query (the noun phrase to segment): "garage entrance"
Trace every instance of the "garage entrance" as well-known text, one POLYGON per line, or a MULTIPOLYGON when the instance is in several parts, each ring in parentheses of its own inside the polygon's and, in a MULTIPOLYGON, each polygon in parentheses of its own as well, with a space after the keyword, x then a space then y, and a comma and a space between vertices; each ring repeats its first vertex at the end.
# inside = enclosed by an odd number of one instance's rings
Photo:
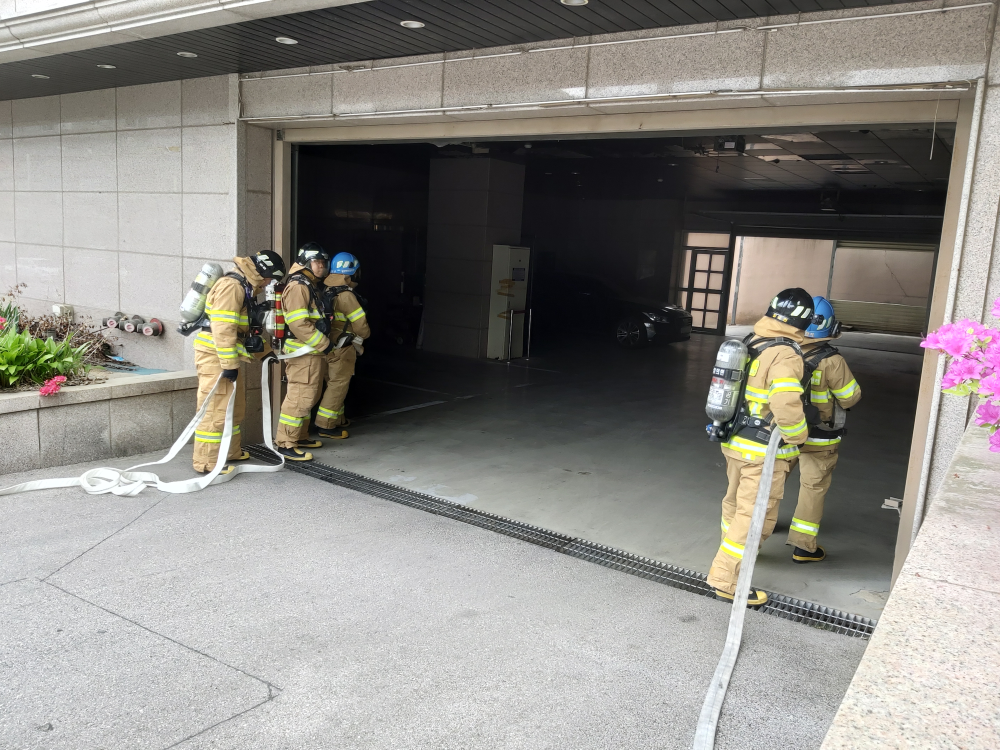
POLYGON ((776 291, 793 284, 829 298, 852 329, 837 343, 863 388, 864 399, 852 413, 822 527, 828 560, 813 566, 793 566, 785 539, 797 491, 797 472, 790 479, 777 530, 761 551, 754 583, 765 588, 876 618, 889 588, 899 516, 882 502, 903 496, 921 365, 917 308, 925 319, 945 204, 954 126, 910 126, 641 138, 402 143, 297 147, 293 244, 316 240, 332 252, 351 251, 362 261, 361 287, 373 332, 347 400, 351 437, 316 451, 319 460, 357 473, 683 567, 705 571, 717 549, 719 504, 726 485, 720 449, 704 438, 704 402, 716 350, 725 335, 742 335, 776 291), (497 290, 512 298, 499 312, 490 305, 497 290))

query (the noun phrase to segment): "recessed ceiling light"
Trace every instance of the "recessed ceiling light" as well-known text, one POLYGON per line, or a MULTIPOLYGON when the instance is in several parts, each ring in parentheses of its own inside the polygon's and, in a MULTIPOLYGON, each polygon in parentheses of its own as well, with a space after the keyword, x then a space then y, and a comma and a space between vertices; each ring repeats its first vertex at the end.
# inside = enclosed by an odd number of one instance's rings
POLYGON ((674 167, 678 165, 675 163, 668 163, 667 166, 674 167))
POLYGON ((198 56, 196 53, 183 51, 177 53, 177 57, 178 56, 185 58, 197 58, 198 56))
POLYGON ((49 79, 50 77, 46 75, 38 74, 32 74, 31 76, 32 78, 41 79, 49 79))
POLYGON ((412 29, 417 29, 422 28, 426 25, 422 22, 411 20, 405 20, 400 22, 400 25, 405 28, 412 29))
POLYGON ((561 4, 569 6, 583 6, 588 4, 589 0, 560 0, 561 4))
POLYGON ((115 69, 116 67, 115 65, 107 64, 98 64, 97 67, 103 69, 115 69))
POLYGON ((293 45, 298 44, 298 41, 292 38, 288 37, 281 36, 274 38, 276 42, 287 45, 293 45))
POLYGON ((657 178, 657 182, 660 183, 664 182, 663 181, 663 178, 657 178))

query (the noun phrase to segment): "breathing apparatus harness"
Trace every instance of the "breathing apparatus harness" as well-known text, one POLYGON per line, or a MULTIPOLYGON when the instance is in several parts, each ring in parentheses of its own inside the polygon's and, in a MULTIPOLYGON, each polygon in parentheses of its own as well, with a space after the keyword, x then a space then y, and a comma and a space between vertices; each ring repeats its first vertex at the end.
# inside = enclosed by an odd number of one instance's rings
POLYGON ((738 375, 740 386, 736 402, 738 405, 733 416, 718 429, 713 429, 714 425, 708 425, 709 439, 714 442, 728 442, 734 435, 739 434, 743 437, 766 445, 771 438, 773 415, 769 413, 765 418, 752 415, 747 408, 746 389, 752 363, 758 359, 765 350, 775 346, 787 346, 792 348, 798 356, 803 357, 803 353, 799 345, 791 339, 784 337, 755 338, 755 334, 750 333, 742 341, 748 354, 745 365, 738 374, 730 369, 724 370, 717 365, 713 370, 713 381, 719 377, 732 381, 738 375))
MULTIPOLYGON (((300 271, 289 276, 285 286, 285 291, 293 283, 304 284, 308 290, 311 304, 317 311, 324 312, 325 308, 322 300, 317 294, 311 279, 304 272, 300 271)), ((330 331, 330 324, 329 317, 324 313, 321 318, 315 320, 315 329, 324 335, 328 335, 330 331)), ((289 338, 295 338, 294 334, 289 326, 286 335, 289 338)))
MULTIPOLYGON (((349 284, 330 287, 325 287, 322 297, 322 309, 331 331, 334 324, 335 309, 334 308, 337 298, 341 293, 354 290, 349 284)), ((357 337, 354 333, 350 321, 345 321, 343 330, 337 336, 333 343, 333 350, 339 350, 354 342, 357 337)), ((367 303, 359 297, 359 302, 363 305, 367 303)), ((357 343, 361 342, 360 338, 357 343)))
POLYGON ((809 428, 809 437, 827 439, 842 437, 847 431, 844 426, 845 416, 845 410, 834 399, 834 420, 832 428, 825 426, 820 418, 818 409, 811 401, 811 382, 813 374, 823 360, 839 353, 838 349, 826 341, 803 357, 805 373, 802 381, 804 393, 803 398, 804 410, 809 428))

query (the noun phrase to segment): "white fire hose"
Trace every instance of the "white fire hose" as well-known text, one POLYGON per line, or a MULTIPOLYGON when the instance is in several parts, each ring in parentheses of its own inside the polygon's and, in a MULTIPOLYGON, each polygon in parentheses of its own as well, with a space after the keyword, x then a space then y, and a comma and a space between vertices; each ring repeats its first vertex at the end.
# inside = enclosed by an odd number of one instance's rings
MULTIPOLYGON (((141 468, 169 463, 192 437, 197 426, 205 415, 222 378, 221 373, 199 410, 162 459, 121 470, 109 467, 90 469, 78 477, 29 481, 0 490, 0 496, 38 490, 80 486, 89 494, 113 494, 119 496, 136 496, 149 486, 164 492, 178 494, 199 491, 212 484, 226 483, 240 473, 268 473, 280 471, 284 466, 284 457, 275 450, 271 436, 272 426, 269 379, 269 356, 262 363, 262 412, 264 439, 267 446, 281 461, 276 465, 235 465, 228 474, 219 474, 228 461, 228 454, 233 432, 233 416, 237 390, 234 386, 227 405, 225 423, 216 464, 206 476, 164 483, 155 473, 135 471, 141 468)), ((314 351, 313 347, 305 346, 289 355, 276 355, 279 360, 294 358, 314 351)))
POLYGON ((713 750, 718 722, 732 673, 738 657, 751 582, 759 547, 771 490, 775 460, 781 437, 779 429, 774 425, 766 452, 760 481, 749 528, 732 608, 726 642, 703 705, 693 744, 694 750, 713 750))

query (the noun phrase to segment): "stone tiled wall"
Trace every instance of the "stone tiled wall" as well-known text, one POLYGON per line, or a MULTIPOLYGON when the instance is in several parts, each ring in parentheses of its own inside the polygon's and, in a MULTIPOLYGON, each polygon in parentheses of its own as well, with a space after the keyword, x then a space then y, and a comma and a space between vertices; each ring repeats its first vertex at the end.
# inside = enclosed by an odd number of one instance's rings
POLYGON ((24 296, 33 308, 47 311, 55 301, 73 304, 78 316, 102 317, 119 310, 165 321, 167 334, 155 339, 119 333, 125 357, 151 368, 180 369, 193 363, 190 340, 175 335, 180 299, 205 260, 225 261, 250 249, 270 248, 271 131, 239 124, 235 76, 222 76, 0 103, 0 290, 21 282, 28 285, 24 296))
POLYGON ((197 378, 193 372, 176 372, 156 375, 136 376, 116 376, 106 383, 65 388, 57 395, 42 398, 36 391, 0 395, 0 474, 29 469, 51 467, 160 450, 170 447, 196 413, 197 378))
MULTIPOLYGON (((293 115, 335 115, 491 104, 562 101, 583 98, 787 87, 803 88, 959 81, 982 76, 987 58, 983 42, 989 20, 988 6, 951 12, 801 26, 768 32, 755 30, 757 26, 797 22, 794 15, 651 30, 478 50, 474 60, 470 51, 350 64, 355 73, 340 64, 245 75, 242 87, 245 114, 249 117, 277 117, 293 115), (568 49, 575 44, 701 33, 709 34, 630 44, 568 49), (715 35, 710 32, 746 27, 744 31, 715 35), (268 77, 281 74, 297 74, 287 78, 268 77)), ((779 100, 735 98, 694 105, 688 101, 593 104, 587 109, 541 107, 504 113, 504 117, 550 117, 554 115, 617 113, 655 109, 695 109, 707 106, 773 106, 779 100)), ((941 3, 922 2, 807 14, 802 20, 818 20, 941 8, 941 3)), ((445 115, 421 114, 420 122, 496 119, 497 112, 470 111, 445 115)), ((331 122, 336 125, 358 125, 371 121, 350 118, 331 122)), ((414 122, 414 117, 397 116, 377 122, 414 122)), ((824 103, 824 98, 812 96, 809 103, 824 103)), ((961 0, 947 0, 946 5, 959 5, 961 0)))

